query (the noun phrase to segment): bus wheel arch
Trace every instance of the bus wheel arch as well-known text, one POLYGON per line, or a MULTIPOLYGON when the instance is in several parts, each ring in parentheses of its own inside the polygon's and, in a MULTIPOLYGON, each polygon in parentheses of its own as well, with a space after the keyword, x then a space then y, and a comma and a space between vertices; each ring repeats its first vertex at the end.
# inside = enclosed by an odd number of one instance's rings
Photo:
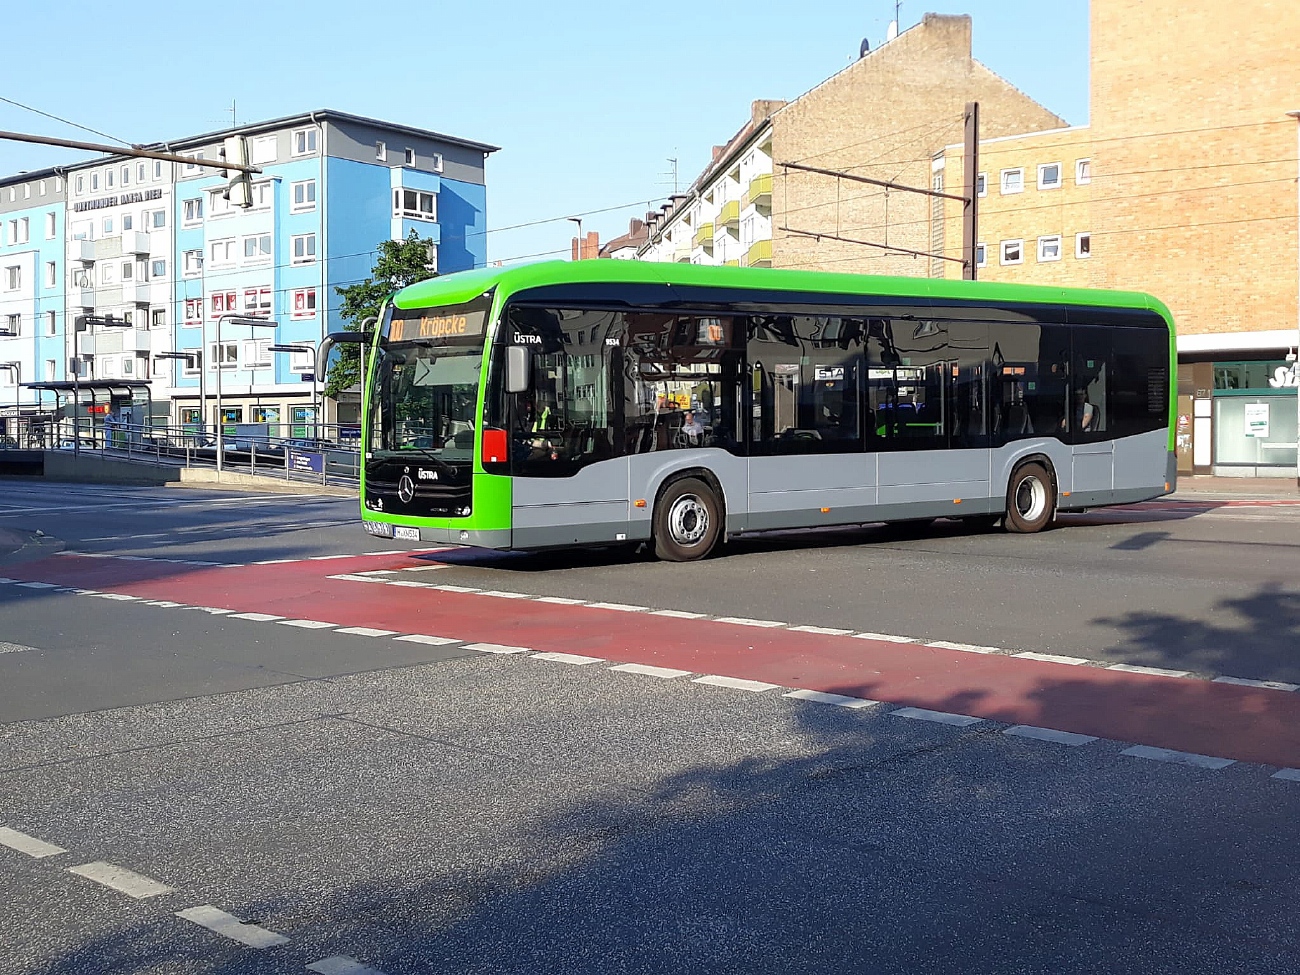
POLYGON ((1008 480, 1004 524, 1007 531, 1021 534, 1038 532, 1052 524, 1055 519, 1057 504, 1057 482, 1055 470, 1049 458, 1041 454, 1030 454, 1017 461, 1008 480))
POLYGON ((721 484, 712 472, 703 468, 686 468, 666 477, 657 490, 652 516, 652 538, 656 556, 665 561, 693 561, 707 557, 725 536, 726 503, 721 484))

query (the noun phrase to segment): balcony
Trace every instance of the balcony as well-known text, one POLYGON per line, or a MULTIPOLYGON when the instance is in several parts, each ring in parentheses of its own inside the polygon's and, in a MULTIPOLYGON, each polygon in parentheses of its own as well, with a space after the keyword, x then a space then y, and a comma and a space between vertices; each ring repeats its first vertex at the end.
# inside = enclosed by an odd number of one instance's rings
POLYGON ((121 246, 123 255, 149 256, 150 250, 149 236, 144 232, 133 231, 123 231, 121 235, 121 246))
POLYGON ((744 261, 744 266, 753 267, 771 267, 772 239, 756 240, 747 250, 744 261))
POLYGON ((723 266, 731 267, 735 267, 739 266, 739 261, 734 259, 732 260, 728 260, 723 262, 723 266))
POLYGON ((95 307, 95 292, 93 288, 88 286, 74 284, 70 290, 69 299, 71 304, 82 309, 91 310, 95 307))
POLYGON ((750 181, 746 195, 747 204, 770 208, 771 204, 772 184, 772 173, 765 173, 757 176, 750 181))
POLYGON ((147 305, 150 301, 150 285, 148 281, 136 280, 122 281, 121 290, 121 301, 128 304, 147 305))
POLYGON ((673 260, 678 263, 690 263, 691 257, 691 247, 678 245, 673 252, 673 260))
POLYGON ((96 261, 94 241, 86 239, 77 239, 70 242, 69 259, 73 262, 78 262, 84 267, 92 266, 96 261))
POLYGON ((724 227, 730 230, 738 229, 740 213, 740 200, 733 200, 723 204, 715 222, 720 229, 724 227))
POLYGON ((707 250, 712 250, 714 233, 714 225, 712 221, 707 221, 700 224, 695 233, 693 239, 693 245, 696 247, 703 247, 707 250))

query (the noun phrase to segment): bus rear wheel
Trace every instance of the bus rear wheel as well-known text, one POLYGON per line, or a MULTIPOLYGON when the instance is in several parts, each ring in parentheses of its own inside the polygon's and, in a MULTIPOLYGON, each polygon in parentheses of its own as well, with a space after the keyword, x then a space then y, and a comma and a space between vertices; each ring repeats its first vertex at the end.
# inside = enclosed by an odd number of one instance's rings
POLYGON ((1055 493, 1051 476, 1042 464, 1031 462, 1016 469, 1009 483, 1005 524, 1007 531, 1014 533, 1036 533, 1052 522, 1055 512, 1055 493))
POLYGON ((654 537, 655 553, 661 560, 679 562, 703 559, 713 550, 721 534, 722 506, 713 489, 697 478, 684 478, 669 485, 657 502, 654 517, 654 537))

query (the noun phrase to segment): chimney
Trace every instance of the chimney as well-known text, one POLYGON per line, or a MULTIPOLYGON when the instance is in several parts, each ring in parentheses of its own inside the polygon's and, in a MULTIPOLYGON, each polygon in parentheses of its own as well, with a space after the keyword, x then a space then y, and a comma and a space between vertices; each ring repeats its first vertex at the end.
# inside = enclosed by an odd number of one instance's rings
POLYGON ((776 112, 787 104, 784 100, 772 99, 760 99, 752 101, 751 108, 751 123, 756 126, 762 124, 776 112))

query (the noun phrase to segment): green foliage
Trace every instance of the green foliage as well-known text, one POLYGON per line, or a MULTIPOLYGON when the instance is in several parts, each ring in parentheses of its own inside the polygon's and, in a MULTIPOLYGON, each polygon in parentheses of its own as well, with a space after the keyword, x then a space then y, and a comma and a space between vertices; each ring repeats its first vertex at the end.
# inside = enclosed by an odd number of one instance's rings
MULTIPOLYGON (((379 255, 369 278, 356 284, 334 289, 342 301, 340 314, 348 331, 359 331, 364 320, 378 315, 383 302, 390 294, 409 285, 436 276, 429 268, 429 255, 433 240, 420 237, 414 229, 404 240, 384 240, 379 245, 379 255)), ((324 394, 331 397, 361 382, 361 345, 341 345, 336 347, 336 358, 329 369, 324 394)))

